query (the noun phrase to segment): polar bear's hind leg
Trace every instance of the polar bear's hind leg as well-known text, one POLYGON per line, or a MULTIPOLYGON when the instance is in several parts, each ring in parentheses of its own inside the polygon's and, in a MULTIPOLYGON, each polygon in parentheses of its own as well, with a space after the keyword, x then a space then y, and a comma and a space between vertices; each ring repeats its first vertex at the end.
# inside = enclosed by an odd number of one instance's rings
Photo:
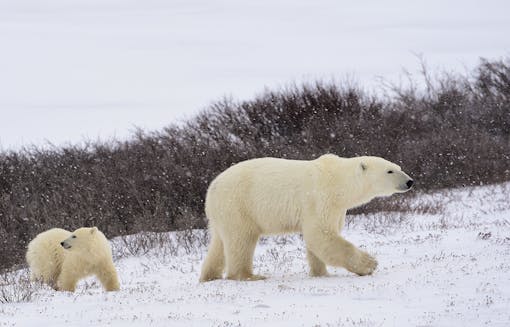
POLYGON ((230 239, 225 241, 225 249, 227 273, 227 278, 233 280, 254 281, 266 279, 264 276, 256 275, 253 274, 253 258, 255 249, 260 235, 248 232, 246 233, 240 233, 236 235, 230 235, 230 239))
POLYGON ((204 263, 202 269, 201 273, 200 282, 213 281, 211 280, 221 279, 223 274, 225 263, 224 248, 223 243, 220 237, 216 232, 211 229, 211 240, 207 255, 204 263))

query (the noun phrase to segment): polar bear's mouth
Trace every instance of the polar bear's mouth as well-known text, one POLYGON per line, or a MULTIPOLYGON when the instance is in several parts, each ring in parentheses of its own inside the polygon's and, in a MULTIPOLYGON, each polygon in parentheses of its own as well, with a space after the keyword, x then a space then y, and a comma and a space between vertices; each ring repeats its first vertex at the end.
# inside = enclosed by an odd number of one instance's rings
POLYGON ((411 179, 409 179, 406 183, 400 186, 400 192, 406 192, 410 190, 413 186, 414 185, 414 181, 411 179))
POLYGON ((66 249, 70 249, 71 247, 71 245, 70 245, 63 241, 63 242, 60 243, 63 248, 66 249))

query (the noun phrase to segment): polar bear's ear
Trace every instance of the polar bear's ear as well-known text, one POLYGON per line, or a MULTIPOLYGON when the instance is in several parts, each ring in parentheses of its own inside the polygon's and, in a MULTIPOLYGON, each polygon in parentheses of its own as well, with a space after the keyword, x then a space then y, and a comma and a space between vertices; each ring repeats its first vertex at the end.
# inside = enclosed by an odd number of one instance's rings
POLYGON ((91 234, 93 234, 98 231, 98 228, 97 227, 93 227, 92 229, 91 227, 91 234))
POLYGON ((367 170, 367 166, 366 163, 362 162, 361 161, 360 165, 363 172, 367 170))

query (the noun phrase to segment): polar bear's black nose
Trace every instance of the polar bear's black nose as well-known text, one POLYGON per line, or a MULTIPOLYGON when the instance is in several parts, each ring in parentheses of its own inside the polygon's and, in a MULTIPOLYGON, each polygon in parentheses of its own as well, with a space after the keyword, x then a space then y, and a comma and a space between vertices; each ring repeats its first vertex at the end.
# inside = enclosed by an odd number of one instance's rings
POLYGON ((61 244, 59 245, 64 246, 64 242, 63 241, 59 243, 61 244))
POLYGON ((406 184, 408 188, 411 188, 414 183, 414 181, 412 180, 408 180, 406 184))

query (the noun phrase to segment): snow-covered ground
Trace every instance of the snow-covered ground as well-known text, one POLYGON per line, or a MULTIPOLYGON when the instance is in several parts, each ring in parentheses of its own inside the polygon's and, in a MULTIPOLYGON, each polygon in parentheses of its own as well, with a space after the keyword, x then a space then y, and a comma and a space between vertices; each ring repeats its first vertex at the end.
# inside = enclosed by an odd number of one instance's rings
MULTIPOLYGON (((454 190, 423 195, 413 202, 415 206, 432 208, 438 213, 382 213, 366 216, 356 216, 343 233, 346 238, 375 254, 379 261, 379 266, 373 276, 358 277, 342 269, 329 269, 332 276, 323 278, 308 277, 303 242, 298 236, 262 239, 256 251, 255 268, 257 273, 268 276, 268 280, 253 282, 217 281, 200 284, 198 278, 201 262, 205 253, 205 246, 196 246, 189 254, 163 255, 164 247, 142 256, 125 256, 116 262, 122 284, 120 293, 105 293, 92 278, 81 282, 76 293, 58 293, 45 287, 37 289, 30 303, 3 303, 0 308, 0 326, 262 326, 510 326, 510 183, 500 185, 454 190)), ((114 248, 116 253, 122 251, 121 241, 116 239, 114 248)))
POLYGON ((47 140, 59 145, 67 142, 76 143, 85 138, 127 138, 135 125, 150 129, 157 129, 191 115, 224 95, 240 99, 249 99, 266 87, 273 88, 297 81, 312 81, 317 78, 342 80, 349 76, 368 89, 378 83, 378 77, 396 81, 403 68, 415 73, 420 66, 415 54, 422 54, 432 68, 461 72, 474 66, 480 56, 495 59, 510 54, 509 0, 440 0, 418 1, 395 0, 379 1, 316 0, 250 1, 226 0, 121 0, 0 0, 0 148, 16 148, 30 143, 41 144, 47 140))

